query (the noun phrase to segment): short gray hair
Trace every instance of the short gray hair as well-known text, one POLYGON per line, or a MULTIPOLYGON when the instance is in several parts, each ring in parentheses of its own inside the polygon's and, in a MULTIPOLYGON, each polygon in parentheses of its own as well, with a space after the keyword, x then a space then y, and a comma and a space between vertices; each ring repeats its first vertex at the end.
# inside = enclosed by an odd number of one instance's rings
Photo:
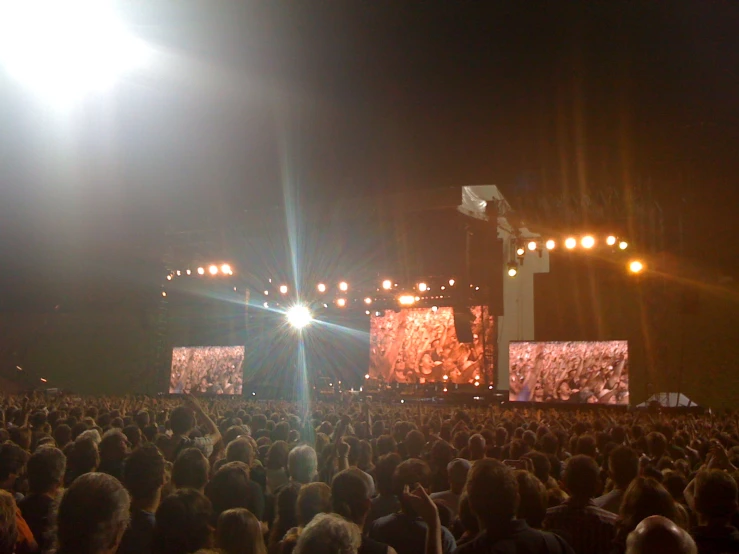
POLYGON ((316 477, 318 464, 316 452, 310 445, 300 445, 291 450, 288 457, 288 468, 290 475, 293 480, 303 484, 310 483, 316 477))
POLYGON ((117 547, 116 541, 128 525, 130 502, 129 494, 120 482, 112 476, 101 473, 89 473, 78 477, 64 493, 60 502, 57 513, 57 534, 59 550, 65 552, 74 552, 80 554, 93 554, 117 547))
POLYGON ((358 526, 335 514, 327 514, 323 513, 315 516, 309 524, 304 528, 297 541, 294 554, 357 554, 362 541, 358 526))

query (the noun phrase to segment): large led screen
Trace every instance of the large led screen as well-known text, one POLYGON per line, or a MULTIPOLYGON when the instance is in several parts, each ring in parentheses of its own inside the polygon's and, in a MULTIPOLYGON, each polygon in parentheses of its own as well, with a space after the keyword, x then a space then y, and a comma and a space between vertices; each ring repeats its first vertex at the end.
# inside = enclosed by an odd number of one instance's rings
POLYGON ((173 347, 169 392, 176 394, 213 394, 240 395, 242 391, 242 367, 244 359, 245 350, 243 346, 201 346, 197 347, 173 347))
POLYGON ((628 405, 629 399, 628 341, 581 341, 577 342, 513 342, 509 343, 510 400, 549 403, 583 403, 628 405))
POLYGON ((489 314, 487 308, 476 306, 469 309, 471 315, 463 317, 466 321, 457 323, 471 327, 473 342, 460 342, 456 334, 454 309, 449 307, 388 310, 372 315, 370 323, 370 377, 388 383, 431 383, 438 382, 461 383, 473 383, 477 378, 486 383, 492 383, 492 368, 493 350, 495 346, 494 320, 489 314), (487 353, 488 364, 483 364, 483 352, 487 353), (485 315, 485 333, 483 337, 483 311, 485 315))

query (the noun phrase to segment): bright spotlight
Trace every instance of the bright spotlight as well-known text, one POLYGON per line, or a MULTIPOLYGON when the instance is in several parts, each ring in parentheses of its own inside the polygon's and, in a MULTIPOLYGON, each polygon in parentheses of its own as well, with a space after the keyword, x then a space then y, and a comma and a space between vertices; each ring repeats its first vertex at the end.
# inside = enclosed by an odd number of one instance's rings
POLYGON ((337 304, 340 308, 344 308, 346 305, 346 299, 342 298, 338 298, 336 302, 337 304))
POLYGON ((518 269, 516 264, 514 263, 508 263, 507 273, 509 277, 514 277, 517 275, 518 269))
POLYGON ((313 321, 313 317, 310 311, 306 306, 300 305, 295 305, 287 310, 286 317, 289 324, 296 329, 301 329, 307 326, 313 321))
POLYGON ((608 236, 606 240, 606 244, 609 246, 611 246, 615 245, 617 240, 615 236, 611 235, 609 236, 608 236))
POLYGON ((581 244, 583 248, 588 249, 592 248, 595 244, 595 238, 589 235, 585 235, 581 240, 581 244))
POLYGON ((438 311, 438 307, 436 306, 432 306, 432 312, 436 313, 438 311))
POLYGON ((383 290, 390 290, 392 287, 392 281, 387 279, 382 282, 382 286, 383 290))
POLYGON ((317 290, 322 293, 326 292, 327 288, 325 284, 323 283, 319 283, 317 286, 317 290))
POLYGON ((449 280, 449 285, 452 286, 454 286, 455 282, 454 278, 449 280))
POLYGON ((629 271, 632 273, 636 274, 641 273, 644 269, 644 265, 641 261, 637 260, 634 260, 629 263, 629 271))
POLYGON ((426 292, 428 289, 428 287, 426 283, 422 282, 418 284, 418 290, 421 292, 426 292))
POLYGON ((403 295, 398 298, 398 300, 399 304, 405 306, 413 305, 416 301, 414 296, 410 295, 403 295))
POLYGON ((348 285, 347 283, 342 281, 342 282, 339 283, 339 289, 343 292, 349 291, 348 290, 348 285))
POLYGON ((443 380, 445 380, 445 381, 449 379, 448 375, 444 374, 446 375, 443 375, 443 380))
POLYGON ((478 387, 480 386, 480 382, 479 381, 475 381, 474 386, 478 387))
POLYGON ((524 256, 525 254, 525 250, 523 246, 518 246, 516 250, 517 257, 518 256, 524 256))
POLYGON ((372 302, 372 298, 368 297, 367 296, 364 300, 364 302, 366 305, 370 305, 372 302))
POLYGON ((211 275, 216 275, 218 272, 218 268, 216 265, 213 265, 209 266, 208 270, 211 275))
POLYGON ((575 248, 577 244, 576 238, 572 237, 568 237, 565 241, 565 247, 570 250, 575 248))
POLYGON ((166 279, 168 280, 172 280, 172 275, 167 275, 166 279))
POLYGON ((619 243, 619 249, 624 250, 628 248, 628 244, 626 241, 622 241, 620 242, 619 243))
POLYGON ((186 272, 187 275, 191 275, 191 270, 189 269, 187 269, 186 272))
POLYGON ((204 275, 205 271, 206 270, 202 267, 200 267, 197 269, 197 273, 200 275, 204 275))
POLYGON ((551 250, 555 248, 556 244, 554 240, 552 239, 548 239, 550 240, 547 240, 545 245, 548 250, 551 250))
POLYGON ((537 248, 537 242, 535 241, 529 241, 527 245, 528 249, 531 251, 535 251, 537 248))
POLYGON ((223 264, 220 269, 221 269, 221 272, 226 275, 230 275, 232 274, 232 270, 229 264, 223 264))
POLYGON ((57 103, 65 104, 83 96, 89 92, 105 90, 111 86, 119 75, 132 69, 144 62, 148 53, 145 44, 127 31, 117 15, 112 1, 98 0, 39 1, 0 2, 0 62, 14 78, 57 103))
POLYGON ((164 291, 162 291, 162 297, 166 297, 167 295, 168 294, 164 291))
POLYGON ((181 271, 179 270, 177 270, 176 273, 177 276, 181 276, 181 271))
POLYGON ((288 289, 287 285, 281 285, 279 288, 279 292, 282 294, 287 294, 288 290, 288 289))
POLYGON ((370 375, 369 374, 365 374, 365 376, 364 376, 366 380, 370 379, 370 375))

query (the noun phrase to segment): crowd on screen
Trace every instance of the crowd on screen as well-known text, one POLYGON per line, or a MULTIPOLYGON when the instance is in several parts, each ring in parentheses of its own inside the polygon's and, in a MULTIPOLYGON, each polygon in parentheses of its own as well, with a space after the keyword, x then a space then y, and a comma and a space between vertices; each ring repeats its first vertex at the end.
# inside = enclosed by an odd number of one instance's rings
POLYGON ((739 419, 735 415, 559 410, 553 406, 540 411, 516 406, 458 409, 360 403, 299 405, 285 402, 249 402, 236 398, 206 400, 139 397, 0 396, 0 554, 39 552, 66 554, 184 554, 188 553, 403 554, 491 553, 566 554, 714 553, 739 552, 737 485, 739 458, 739 419))
POLYGON ((476 379, 488 380, 484 374, 482 361, 485 349, 491 358, 495 339, 492 319, 488 316, 483 337, 482 308, 478 306, 470 309, 472 321, 466 323, 471 329, 473 338, 471 343, 460 342, 455 331, 454 312, 452 307, 413 309, 404 309, 397 312, 388 309, 382 316, 372 317, 370 325, 370 376, 386 383, 418 384, 447 382, 454 383, 474 383, 476 379))
POLYGON ((610 404, 629 405, 628 364, 628 347, 626 341, 604 341, 600 342, 511 342, 509 351, 510 383, 510 399, 523 401, 573 403, 610 404))
POLYGON ((170 393, 181 394, 215 394, 238 395, 242 393, 244 346, 209 346, 207 347, 177 347, 173 349, 170 379, 170 393))

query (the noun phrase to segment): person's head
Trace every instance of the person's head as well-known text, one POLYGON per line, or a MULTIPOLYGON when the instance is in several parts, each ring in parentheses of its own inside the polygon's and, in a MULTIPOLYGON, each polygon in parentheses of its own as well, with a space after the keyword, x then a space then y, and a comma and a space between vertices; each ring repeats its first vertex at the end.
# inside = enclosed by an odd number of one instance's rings
POLYGON ((732 476, 722 470, 707 470, 699 473, 696 478, 695 493, 695 508, 699 515, 700 519, 706 523, 728 523, 737 510, 737 485, 732 476))
POLYGON ((229 443, 226 450, 226 460, 229 462, 239 461, 251 466, 254 459, 254 449, 248 438, 244 437, 239 437, 229 443))
POLYGON ((331 488, 323 482, 316 482, 303 485, 299 491, 296 506, 296 512, 298 525, 302 527, 306 525, 319 513, 329 512, 331 509, 331 488))
POLYGON ((627 542, 626 554, 697 554, 697 547, 690 535, 670 520, 664 517, 655 515, 646 518, 638 524, 634 530, 628 535, 627 542))
POLYGON ((264 542, 261 525, 258 519, 248 510, 244 508, 235 508, 224 511, 218 518, 216 532, 216 547, 225 554, 267 554, 267 549, 264 542))
POLYGON ((425 437, 422 432, 414 429, 408 432, 405 437, 404 442, 407 454, 411 458, 420 458, 424 448, 426 441, 425 437))
POLYGON ((469 498, 471 509, 485 528, 494 527, 507 522, 514 518, 520 501, 517 481, 513 471, 502 463, 496 460, 487 458, 478 461, 473 465, 469 473, 465 490, 469 498))
POLYGON ((59 448, 62 449, 72 440, 72 431, 69 425, 65 424, 60 424, 53 430, 53 436, 56 443, 59 448))
POLYGON ((312 482, 316 478, 318 464, 316 451, 311 446, 305 445, 301 445, 292 449, 288 456, 288 469, 291 479, 300 483, 304 484, 312 482))
POLYGON ((214 517, 218 517, 223 511, 233 508, 246 508, 258 517, 262 517, 264 510, 264 496, 259 486, 254 482, 250 480, 248 467, 242 462, 230 462, 220 467, 206 487, 206 493, 213 506, 214 517))
POLYGON ((126 456, 128 449, 128 440, 125 434, 121 430, 113 429, 105 433, 98 447, 100 455, 101 463, 114 463, 121 462, 126 456))
POLYGON ((305 527, 299 537, 294 550, 294 554, 356 554, 361 544, 361 534, 359 528, 354 524, 335 514, 319 514, 305 527))
POLYGON ((395 470, 402 460, 400 456, 396 453, 389 453, 379 458, 379 459, 375 467, 375 476, 377 484, 377 488, 379 493, 384 496, 388 496, 393 494, 393 490, 392 483, 395 470))
POLYGON ((638 476, 639 466, 638 456, 634 450, 626 446, 618 446, 610 452, 608 460, 609 470, 609 475, 618 489, 625 490, 634 479, 638 476))
POLYGON ((53 496, 56 492, 63 484, 66 467, 66 457, 61 450, 49 446, 45 446, 37 449, 29 459, 27 465, 27 474, 30 492, 36 494, 49 494, 53 496))
POLYGON ((638 523, 649 516, 660 515, 677 523, 679 515, 677 506, 670 494, 659 482, 652 478, 638 477, 632 481, 625 492, 620 511, 621 527, 628 532, 635 529, 638 523))
POLYGON ((152 554, 186 554, 195 552, 199 549, 211 546, 212 542, 212 528, 210 524, 212 519, 212 509, 211 502, 199 491, 192 489, 182 489, 174 492, 162 501, 155 514, 155 524, 152 539, 152 554))
POLYGON ((515 474, 518 486, 520 500, 517 512, 517 517, 526 521, 529 526, 533 528, 540 529, 546 515, 548 500, 547 490, 541 480, 529 472, 524 470, 517 470, 515 474))
POLYGON ((165 481, 165 460, 157 447, 151 444, 146 444, 134 450, 125 461, 122 474, 122 480, 131 495, 133 502, 148 503, 156 502, 159 493, 165 481))
POLYGON ((351 468, 341 472, 334 477, 331 489, 331 496, 333 511, 349 520, 362 527, 370 508, 371 504, 370 497, 371 493, 367 483, 361 474, 360 470, 351 468))
POLYGON ((544 485, 548 482, 550 476, 552 463, 551 463, 549 457, 542 453, 537 451, 533 451, 526 454, 523 458, 529 459, 533 466, 533 473, 544 485))
POLYGON ((65 490, 58 507, 56 524, 59 553, 91 554, 116 552, 121 539, 128 525, 130 501, 128 493, 120 482, 110 475, 99 473, 88 473, 79 477, 65 490))
POLYGON ((565 468, 564 477, 564 482, 568 492, 573 498, 581 500, 588 500, 596 495, 599 485, 599 476, 600 470, 595 460, 589 456, 583 455, 576 455, 568 460, 565 468))
POLYGON ((196 421, 192 410, 185 406, 178 406, 172 410, 169 419, 171 431, 176 435, 187 435, 196 425, 196 421))
POLYGON ((407 485, 411 491, 417 486, 428 487, 431 476, 431 470, 427 463, 423 460, 411 458, 400 463, 396 468, 393 475, 393 493, 401 499, 405 488, 407 485))
POLYGON ((597 444, 595 438, 591 435, 582 435, 578 437, 575 445, 574 454, 590 456, 591 458, 595 458, 597 454, 597 444))
POLYGON ((7 488, 9 491, 13 486, 18 476, 22 474, 25 465, 29 458, 28 453, 15 443, 10 442, 6 442, 0 445, 0 488, 7 488))
POLYGON ((100 461, 97 445, 92 438, 79 437, 73 444, 67 455, 67 471, 73 478, 83 474, 95 471, 99 465, 100 461))
POLYGON ((451 491, 456 494, 461 494, 463 491, 471 465, 469 461, 459 458, 451 460, 447 466, 447 472, 451 491))
POLYGON ((281 487, 276 497, 276 517, 271 532, 271 536, 274 535, 275 541, 281 540, 284 535, 289 529, 298 525, 297 518, 297 500, 301 486, 298 482, 288 482, 285 486, 281 487))
POLYGON ((483 458, 485 455, 486 439, 480 434, 474 434, 469 438, 468 442, 468 446, 471 460, 477 460, 483 458))
POLYGON ((380 436, 377 440, 377 455, 380 457, 397 451, 397 445, 396 441, 392 435, 388 434, 385 434, 380 436))
POLYGON ((279 440, 271 444, 267 452, 265 463, 266 468, 274 470, 285 468, 287 465, 288 454, 289 448, 287 442, 279 440))
POLYGON ((172 481, 174 486, 179 489, 184 488, 190 488, 198 490, 202 492, 208 480, 208 476, 210 469, 210 465, 208 460, 200 449, 194 447, 185 449, 177 456, 172 468, 172 481))
POLYGON ((18 535, 17 528, 17 523, 16 514, 17 510, 15 500, 12 494, 4 490, 0 490, 0 554, 14 554, 18 535))
POLYGON ((665 454, 667 447, 667 439, 662 433, 656 432, 651 432, 647 437, 647 445, 649 456, 658 461, 665 454))

